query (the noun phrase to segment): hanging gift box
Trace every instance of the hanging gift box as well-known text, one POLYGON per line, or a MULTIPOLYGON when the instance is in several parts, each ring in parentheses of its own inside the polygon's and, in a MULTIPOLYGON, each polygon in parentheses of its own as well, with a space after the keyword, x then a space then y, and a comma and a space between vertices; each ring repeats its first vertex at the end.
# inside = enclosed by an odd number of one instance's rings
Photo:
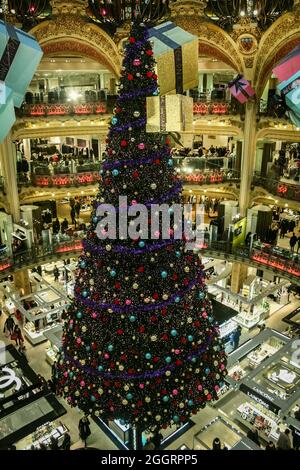
POLYGON ((186 90, 194 88, 198 85, 198 37, 187 32, 173 23, 169 21, 149 30, 149 38, 153 43, 153 51, 157 64, 157 71, 160 95, 164 95, 168 93, 176 93, 181 94, 186 90))
POLYGON ((35 38, 9 24, 0 21, 0 81, 5 82, 6 86, 12 90, 13 94, 13 102, 15 107, 20 107, 23 101, 25 93, 32 79, 38 65, 42 57, 43 53, 40 46, 35 38))
POLYGON ((274 75, 281 81, 285 81, 295 74, 300 70, 300 46, 298 46, 290 52, 273 70, 274 75))
POLYGON ((193 99, 183 95, 167 95, 163 96, 147 97, 147 117, 146 132, 179 132, 184 131, 188 132, 193 130, 193 99))
POLYGON ((243 76, 239 74, 235 79, 228 83, 228 89, 229 87, 231 93, 239 102, 243 104, 247 102, 249 98, 255 95, 255 91, 251 86, 249 82, 243 76))
POLYGON ((8 88, 6 86, 5 93, 5 104, 0 104, 0 143, 1 143, 9 132, 14 123, 16 119, 13 100, 13 95, 12 91, 8 88))
POLYGON ((299 71, 293 75, 287 80, 282 82, 278 87, 279 91, 285 96, 285 102, 287 107, 296 113, 300 114, 300 71, 299 71))

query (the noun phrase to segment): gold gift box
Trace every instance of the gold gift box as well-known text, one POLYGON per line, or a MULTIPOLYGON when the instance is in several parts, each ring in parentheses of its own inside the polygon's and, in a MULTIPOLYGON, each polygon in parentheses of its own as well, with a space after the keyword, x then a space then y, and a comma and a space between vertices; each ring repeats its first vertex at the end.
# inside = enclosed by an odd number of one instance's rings
POLYGON ((149 33, 153 46, 154 57, 157 63, 156 68, 156 72, 158 76, 158 80, 160 95, 182 93, 187 90, 191 89, 198 86, 198 37, 191 34, 171 22, 167 22, 150 29, 149 33))
POLYGON ((178 94, 176 95, 171 95, 147 97, 147 118, 146 131, 150 133, 153 132, 183 132, 181 131, 189 132, 193 130, 193 98, 178 94))

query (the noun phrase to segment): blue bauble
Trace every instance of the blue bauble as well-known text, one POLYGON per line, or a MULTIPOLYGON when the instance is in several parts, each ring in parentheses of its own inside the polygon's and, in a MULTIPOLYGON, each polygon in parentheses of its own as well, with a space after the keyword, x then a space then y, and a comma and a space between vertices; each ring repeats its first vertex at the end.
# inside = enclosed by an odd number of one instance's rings
POLYGON ((76 319, 81 319, 83 315, 82 312, 77 312, 76 316, 78 318, 76 319))
POLYGON ((170 363, 172 359, 170 356, 167 356, 165 359, 166 363, 170 363))
POLYGON ((99 171, 99 175, 102 175, 103 173, 103 169, 100 169, 99 171))
POLYGON ((162 400, 164 401, 162 402, 166 402, 165 403, 169 401, 169 397, 165 395, 162 400))
POLYGON ((96 224, 98 221, 98 217, 94 216, 93 219, 92 218, 94 224, 96 224))
POLYGON ((205 298, 205 292, 201 291, 198 293, 198 298, 202 300, 203 299, 205 298))
POLYGON ((175 300, 176 303, 180 302, 180 297, 176 297, 175 300))
POLYGON ((172 331, 171 329, 171 334, 173 337, 177 336, 177 331, 178 330, 174 329, 172 331))
POLYGON ((131 315, 129 319, 130 319, 131 322, 134 322, 136 320, 136 316, 132 315, 131 315))
POLYGON ((119 171, 116 169, 115 168, 112 172, 112 175, 116 177, 117 176, 119 175, 119 171))
POLYGON ((188 341, 192 342, 193 340, 193 336, 192 335, 188 335, 187 340, 188 338, 188 341))
POLYGON ((193 406, 194 402, 193 404, 193 400, 188 400, 188 406, 193 406))
POLYGON ((196 363, 197 359, 194 355, 191 360, 191 362, 196 363))
POLYGON ((161 277, 164 279, 167 278, 167 274, 168 275, 166 271, 162 271, 161 273, 161 277))
POLYGON ((146 359, 149 360, 150 360, 152 356, 151 353, 146 353, 145 356, 146 359))
POLYGON ((155 90, 153 93, 154 96, 157 96, 158 94, 158 90, 155 90))
POLYGON ((111 352, 112 352, 114 348, 113 345, 108 345, 108 351, 111 352))
POLYGON ((69 372, 69 377, 72 378, 74 374, 73 372, 69 372))
POLYGON ((127 399, 130 400, 134 397, 133 396, 131 393, 128 393, 126 396, 127 399))
POLYGON ((142 248, 145 246, 145 243, 142 239, 139 243, 139 247, 142 248))
POLYGON ((84 290, 82 293, 82 295, 85 299, 88 295, 88 291, 84 290))
POLYGON ((80 264, 80 268, 85 269, 86 267, 86 262, 85 261, 81 261, 80 264))
POLYGON ((112 117, 111 122, 113 125, 117 124, 118 120, 116 117, 112 117))
POLYGON ((101 365, 98 366, 98 371, 101 372, 103 371, 103 366, 101 365))
POLYGON ((115 270, 111 270, 110 272, 110 276, 113 277, 117 276, 116 275, 116 271, 115 270))
POLYGON ((209 374, 210 370, 209 368, 206 368, 205 371, 206 374, 209 374))
POLYGON ((96 399, 94 395, 93 394, 90 398, 91 401, 94 402, 96 401, 96 399))
POLYGON ((86 351, 90 351, 91 347, 88 345, 85 347, 86 351))
POLYGON ((172 167, 173 165, 173 159, 168 159, 168 166, 172 167))
POLYGON ((175 252, 176 256, 176 257, 180 257, 181 255, 182 254, 178 251, 175 252))
POLYGON ((179 416, 175 415, 174 414, 173 418, 172 418, 175 423, 178 423, 180 420, 179 416))

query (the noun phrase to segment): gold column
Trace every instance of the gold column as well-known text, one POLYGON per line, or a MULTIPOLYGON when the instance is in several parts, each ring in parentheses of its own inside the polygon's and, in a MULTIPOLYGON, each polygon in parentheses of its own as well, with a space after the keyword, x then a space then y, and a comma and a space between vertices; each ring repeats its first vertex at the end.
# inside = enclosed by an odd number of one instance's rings
POLYGON ((14 275, 14 284, 16 289, 20 294, 22 296, 27 295, 31 293, 31 286, 29 276, 28 269, 24 269, 24 270, 17 271, 14 275))
POLYGON ((19 222, 20 218, 20 208, 17 182, 16 159, 16 151, 15 146, 11 138, 10 132, 8 135, 0 145, 0 156, 3 173, 5 180, 5 186, 7 194, 7 199, 9 204, 10 212, 12 216, 15 223, 19 222))
POLYGON ((246 214, 250 199, 250 193, 255 160, 256 142, 256 103, 253 101, 249 101, 246 105, 245 117, 244 132, 244 140, 241 170, 240 196, 239 201, 240 214, 244 217, 246 214))
POLYGON ((231 292, 237 294, 239 293, 244 281, 247 278, 248 266, 240 263, 233 263, 232 267, 231 280, 231 292))

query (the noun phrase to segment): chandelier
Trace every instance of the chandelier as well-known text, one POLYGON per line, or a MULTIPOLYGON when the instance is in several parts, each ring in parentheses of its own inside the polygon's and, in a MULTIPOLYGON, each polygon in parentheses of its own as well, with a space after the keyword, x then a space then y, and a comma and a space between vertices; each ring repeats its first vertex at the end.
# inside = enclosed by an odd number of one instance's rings
POLYGON ((294 0, 208 0, 208 4, 206 9, 206 13, 209 18, 220 26, 227 30, 231 29, 234 24, 239 22, 243 18, 247 18, 258 25, 259 28, 263 30, 267 29, 279 16, 293 8, 294 0))
POLYGON ((6 20, 12 18, 21 24, 24 29, 30 29, 37 21, 46 17, 50 15, 51 11, 50 0, 0 0, 0 18, 5 21, 6 20))
POLYGON ((110 33, 114 34, 117 28, 132 21, 138 16, 142 19, 144 23, 150 25, 155 23, 168 13, 169 0, 88 0, 87 14, 91 20, 101 24, 102 27, 110 33))

